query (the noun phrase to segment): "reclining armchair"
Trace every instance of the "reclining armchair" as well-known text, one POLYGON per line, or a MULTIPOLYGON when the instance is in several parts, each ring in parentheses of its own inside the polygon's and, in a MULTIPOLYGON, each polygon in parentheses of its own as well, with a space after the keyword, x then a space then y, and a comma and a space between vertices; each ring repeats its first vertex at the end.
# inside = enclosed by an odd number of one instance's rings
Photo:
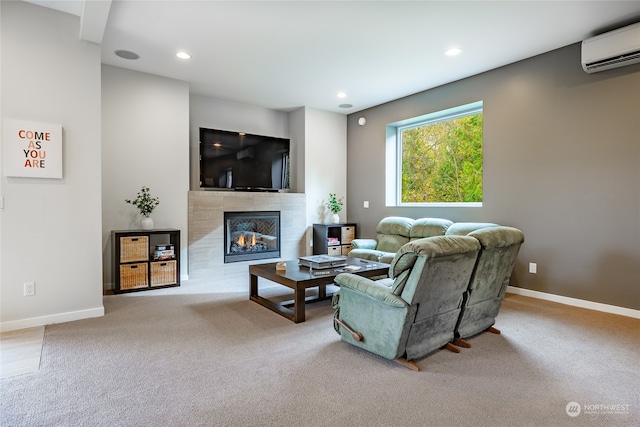
POLYGON ((480 242, 481 248, 469 286, 464 295, 461 315, 456 328, 456 345, 467 347, 471 345, 463 339, 470 337, 486 330, 495 333, 501 332, 493 326, 504 298, 515 264, 519 250, 524 240, 523 232, 515 228, 504 226, 495 226, 471 231, 467 236, 476 238, 480 242))
POLYGON ((453 351, 460 351, 450 343, 455 339, 455 327, 459 318, 464 293, 468 287, 480 247, 478 240, 468 236, 438 236, 411 241, 401 247, 391 262, 388 279, 374 280, 348 273, 339 274, 334 280, 341 288, 333 296, 334 318, 334 327, 344 341, 369 351, 390 360, 394 360, 414 370, 420 370, 414 360, 425 356, 444 346, 453 351))

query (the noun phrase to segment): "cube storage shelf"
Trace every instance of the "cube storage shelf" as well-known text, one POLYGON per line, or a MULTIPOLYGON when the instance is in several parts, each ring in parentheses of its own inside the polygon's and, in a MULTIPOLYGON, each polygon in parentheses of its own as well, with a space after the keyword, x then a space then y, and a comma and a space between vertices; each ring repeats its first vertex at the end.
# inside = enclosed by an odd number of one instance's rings
POLYGON ((324 254, 333 255, 348 255, 351 249, 351 241, 355 238, 356 232, 356 223, 340 223, 338 224, 313 224, 313 255, 320 255, 324 254))
POLYGON ((180 229, 158 229, 156 230, 112 230, 113 262, 114 293, 120 293, 154 289, 164 287, 180 286, 180 229), (156 245, 173 245, 175 259, 154 259, 156 245))

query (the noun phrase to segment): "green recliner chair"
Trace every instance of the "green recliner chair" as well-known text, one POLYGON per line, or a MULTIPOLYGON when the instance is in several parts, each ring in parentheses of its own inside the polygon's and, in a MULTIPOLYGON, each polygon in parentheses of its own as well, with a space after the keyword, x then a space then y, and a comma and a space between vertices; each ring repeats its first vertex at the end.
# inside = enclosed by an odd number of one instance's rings
POLYGON ((519 250, 524 240, 524 234, 518 229, 505 226, 494 226, 469 232, 467 236, 476 238, 480 242, 481 248, 469 286, 465 294, 460 318, 456 327, 456 339, 455 344, 465 347, 471 347, 464 339, 480 333, 487 330, 496 333, 501 332, 493 327, 512 275, 519 250))
POLYGON ((480 248, 479 240, 468 236, 437 236, 411 241, 402 246, 391 262, 388 279, 374 280, 348 273, 341 273, 334 280, 341 287, 333 296, 334 318, 334 327, 344 341, 391 360, 395 360, 411 369, 420 370, 413 360, 421 358, 444 346, 453 351, 460 351, 450 343, 455 339, 454 332, 460 313, 464 293, 467 289, 480 248))

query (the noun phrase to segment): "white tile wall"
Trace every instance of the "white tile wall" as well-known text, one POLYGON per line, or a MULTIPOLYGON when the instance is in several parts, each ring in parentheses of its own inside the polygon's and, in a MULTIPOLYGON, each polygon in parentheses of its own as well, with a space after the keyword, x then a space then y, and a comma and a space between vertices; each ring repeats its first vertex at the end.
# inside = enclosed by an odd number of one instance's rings
POLYGON ((248 265, 256 263, 293 259, 306 254, 309 239, 306 222, 306 195, 299 193, 274 193, 218 191, 190 191, 188 197, 188 273, 190 279, 246 275, 248 282, 248 265), (223 215, 224 211, 281 211, 281 258, 277 259, 250 261, 224 264, 223 215))

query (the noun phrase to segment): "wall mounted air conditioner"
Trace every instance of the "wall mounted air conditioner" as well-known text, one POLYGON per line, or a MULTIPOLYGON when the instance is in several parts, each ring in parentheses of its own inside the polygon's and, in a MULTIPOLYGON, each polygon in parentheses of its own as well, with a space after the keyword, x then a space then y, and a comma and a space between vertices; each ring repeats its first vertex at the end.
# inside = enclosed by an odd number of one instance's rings
POLYGON ((582 42, 582 49, 581 60, 584 71, 588 73, 593 73, 633 64, 640 63, 640 22, 587 39, 582 42))

